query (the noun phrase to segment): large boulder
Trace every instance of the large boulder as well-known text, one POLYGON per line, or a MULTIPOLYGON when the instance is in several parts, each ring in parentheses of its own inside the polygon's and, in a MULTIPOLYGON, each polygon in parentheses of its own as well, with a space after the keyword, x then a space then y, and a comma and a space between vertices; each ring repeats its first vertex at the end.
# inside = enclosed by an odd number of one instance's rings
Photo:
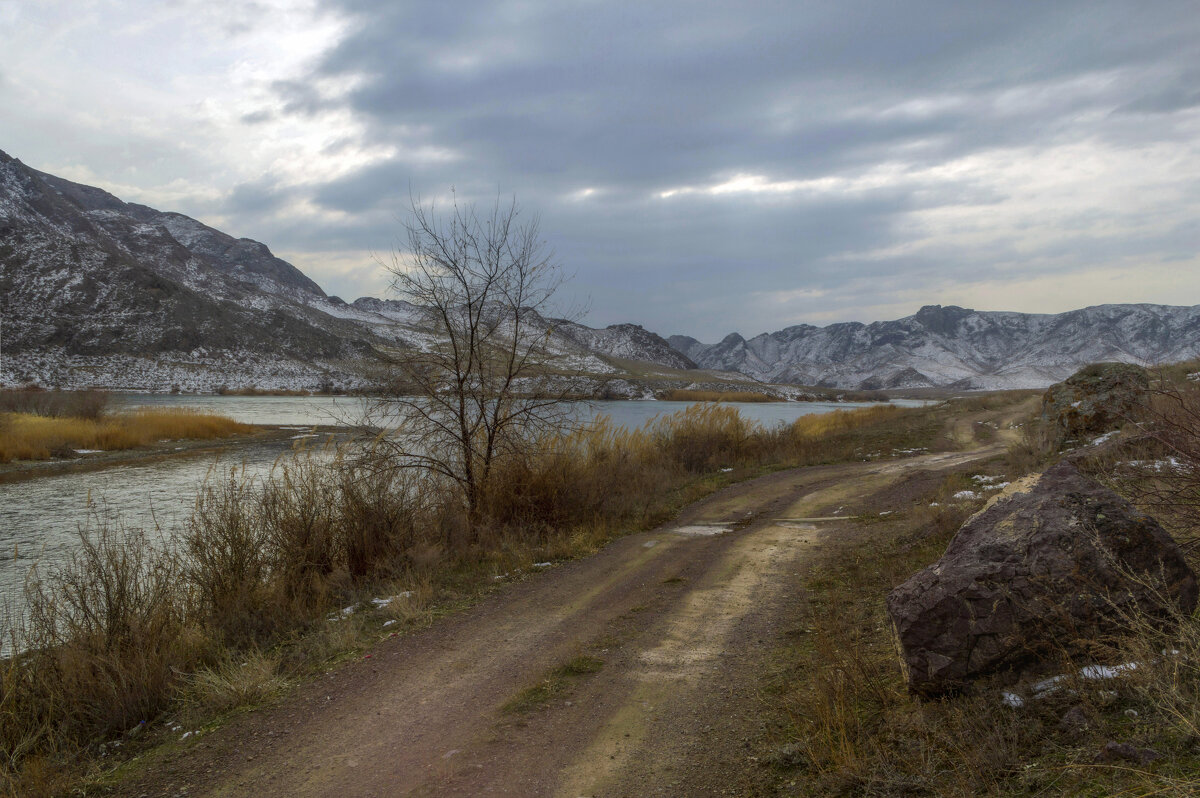
POLYGON ((1042 420, 1055 429, 1060 438, 1074 438, 1086 435, 1102 433, 1118 427, 1133 414, 1149 385, 1149 377, 1145 370, 1135 365, 1124 363, 1097 363, 1085 367, 1062 382, 1051 386, 1042 397, 1042 420))
POLYGON ((1050 660, 1062 651, 1081 652, 1097 640, 1123 630, 1122 616, 1133 612, 1167 621, 1166 601, 1187 614, 1197 604, 1197 580, 1175 543, 1158 523, 1109 490, 1079 472, 1071 462, 1065 462, 1013 484, 961 527, 938 562, 916 574, 889 594, 887 604, 911 690, 930 696, 960 689, 982 675, 1020 671, 1031 664, 1050 660))

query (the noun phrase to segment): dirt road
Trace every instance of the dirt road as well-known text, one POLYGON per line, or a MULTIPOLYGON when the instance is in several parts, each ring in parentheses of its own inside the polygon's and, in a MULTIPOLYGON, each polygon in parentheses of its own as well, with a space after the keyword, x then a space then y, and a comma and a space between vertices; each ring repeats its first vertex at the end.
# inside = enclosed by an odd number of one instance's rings
POLYGON ((790 470, 731 487, 689 507, 677 521, 654 531, 623 537, 594 556, 551 569, 425 631, 382 643, 366 658, 301 688, 280 706, 242 717, 122 792, 134 796, 562 796, 745 795, 750 736, 754 733, 759 667, 789 615, 800 572, 822 533, 835 535, 856 513, 855 502, 917 468, 940 469, 995 455, 999 445, 968 452, 919 456, 900 460, 790 470))

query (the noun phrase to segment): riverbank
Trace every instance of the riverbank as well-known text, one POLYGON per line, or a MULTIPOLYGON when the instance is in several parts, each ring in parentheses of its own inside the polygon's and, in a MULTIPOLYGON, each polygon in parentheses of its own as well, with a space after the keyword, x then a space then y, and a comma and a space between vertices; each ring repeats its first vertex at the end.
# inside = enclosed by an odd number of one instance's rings
POLYGON ((159 440, 140 447, 110 451, 96 451, 48 460, 22 460, 0 463, 0 484, 4 484, 57 475, 92 472, 119 466, 148 464, 192 456, 213 456, 223 452, 236 455, 237 449, 255 444, 281 442, 302 437, 322 439, 340 432, 340 428, 330 427, 261 426, 250 426, 249 431, 217 439, 197 439, 159 440))

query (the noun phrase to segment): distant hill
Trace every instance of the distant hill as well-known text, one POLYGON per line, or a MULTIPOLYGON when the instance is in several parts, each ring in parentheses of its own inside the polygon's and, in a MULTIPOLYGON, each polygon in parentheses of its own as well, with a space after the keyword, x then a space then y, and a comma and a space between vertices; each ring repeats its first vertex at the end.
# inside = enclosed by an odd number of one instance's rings
POLYGON ((962 389, 1041 388, 1068 376, 1083 365, 1099 361, 1118 361, 1148 365, 1184 360, 1200 355, 1200 308, 1142 304, 1111 304, 1057 314, 976 311, 955 306, 928 305, 912 316, 893 321, 835 324, 824 327, 801 325, 747 339, 734 332, 716 344, 705 344, 687 336, 670 336, 669 343, 704 368, 735 370, 763 381, 860 389, 947 386, 962 389))

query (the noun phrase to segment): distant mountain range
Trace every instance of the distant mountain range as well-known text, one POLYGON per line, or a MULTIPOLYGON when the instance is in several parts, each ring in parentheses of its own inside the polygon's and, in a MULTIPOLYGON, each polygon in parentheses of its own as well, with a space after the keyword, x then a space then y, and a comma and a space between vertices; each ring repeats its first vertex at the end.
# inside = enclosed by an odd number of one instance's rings
MULTIPOLYGON (((436 326, 426 310, 402 301, 360 297, 351 304, 327 295, 310 279, 255 240, 234 238, 188 217, 125 202, 104 191, 39 172, 0 151, 0 382, 70 387, 93 385, 140 390, 210 390, 220 385, 295 388, 370 386, 380 379, 381 356, 396 357, 437 342, 436 326)), ((668 374, 675 387, 760 382, 861 389, 943 386, 977 389, 1044 386, 1093 361, 1117 360, 1147 364, 1182 360, 1200 355, 1200 307, 1106 305, 1055 315, 975 311, 957 307, 928 306, 902 320, 867 324, 801 325, 747 339, 734 332, 715 345, 676 335, 666 340, 634 323, 598 329, 554 319, 542 320, 553 331, 554 351, 564 372, 579 372, 625 385, 624 395, 646 395, 638 387, 668 374)), ((770 391, 794 397, 799 392, 785 388, 770 391)))
POLYGON ((911 316, 894 321, 834 324, 824 327, 801 325, 747 339, 733 332, 717 344, 704 344, 686 336, 670 336, 669 343, 704 368, 734 370, 764 381, 865 389, 947 386, 962 389, 1036 388, 1061 380, 1085 364, 1100 361, 1120 361, 1147 365, 1191 359, 1200 354, 1200 308, 1144 304, 1111 304, 1057 314, 976 311, 955 306, 927 306, 911 316))

